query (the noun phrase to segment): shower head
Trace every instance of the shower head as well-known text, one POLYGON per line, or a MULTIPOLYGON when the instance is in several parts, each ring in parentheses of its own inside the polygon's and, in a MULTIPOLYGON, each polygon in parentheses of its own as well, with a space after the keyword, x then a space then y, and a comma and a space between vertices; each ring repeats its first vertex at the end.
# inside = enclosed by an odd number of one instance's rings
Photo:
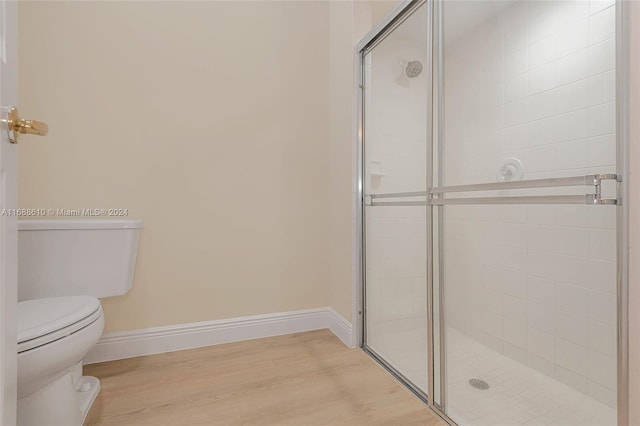
POLYGON ((410 78, 414 78, 418 76, 422 71, 423 67, 421 63, 422 62, 416 60, 416 61, 409 61, 405 69, 406 76, 410 78))

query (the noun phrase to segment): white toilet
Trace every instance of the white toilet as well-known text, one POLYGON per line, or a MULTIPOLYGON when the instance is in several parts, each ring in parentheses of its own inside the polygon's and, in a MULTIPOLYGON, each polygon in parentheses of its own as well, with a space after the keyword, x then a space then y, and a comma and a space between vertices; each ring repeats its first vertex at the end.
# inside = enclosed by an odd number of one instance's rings
POLYGON ((103 331, 104 315, 98 298, 124 295, 132 286, 139 240, 143 222, 138 220, 22 220, 18 222, 19 250, 18 289, 19 294, 18 315, 18 426, 81 426, 100 389, 100 383, 96 377, 82 376, 82 359, 95 346, 103 331))

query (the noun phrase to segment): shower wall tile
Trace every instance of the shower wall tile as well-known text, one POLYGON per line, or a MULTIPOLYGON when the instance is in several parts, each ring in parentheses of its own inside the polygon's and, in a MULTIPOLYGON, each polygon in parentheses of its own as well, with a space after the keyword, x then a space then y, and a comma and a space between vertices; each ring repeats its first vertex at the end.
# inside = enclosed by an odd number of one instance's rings
POLYGON ((615 71, 611 70, 591 77, 589 79, 589 105, 592 106, 608 102, 611 102, 615 100, 615 71))
POLYGON ((615 68, 615 39, 611 39, 592 46, 589 49, 589 75, 595 75, 615 68))
MULTIPOLYGON (((514 157, 523 161, 526 180, 615 171, 615 8, 613 0, 591 1, 518 2, 504 9, 500 20, 475 29, 445 47, 446 72, 445 87, 445 180, 447 185, 494 182, 504 159, 514 157)), ((615 407, 615 302, 616 298, 615 209, 600 206, 534 205, 526 206, 450 206, 445 211, 447 310, 450 325, 494 350, 605 403, 615 407)), ((540 194, 575 194, 576 188, 528 191, 540 194)))
POLYGON ((561 382, 583 393, 587 393, 588 386, 588 382, 586 376, 579 374, 567 369, 560 367, 556 367, 556 378, 561 382))
POLYGON ((570 83, 588 77, 588 51, 585 49, 561 58, 556 62, 557 68, 557 81, 558 85, 570 83))

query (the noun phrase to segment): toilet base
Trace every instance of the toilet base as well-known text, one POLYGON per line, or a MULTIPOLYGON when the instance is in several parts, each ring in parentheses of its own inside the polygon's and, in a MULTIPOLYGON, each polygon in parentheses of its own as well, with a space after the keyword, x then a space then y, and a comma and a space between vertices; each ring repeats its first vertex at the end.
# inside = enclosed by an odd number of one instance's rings
POLYGON ((100 391, 101 387, 100 381, 96 377, 88 376, 82 376, 78 382, 76 390, 76 396, 81 413, 83 424, 86 419, 86 417, 92 405, 100 391))
POLYGON ((34 426, 39 425, 62 426, 81 426, 84 422, 89 411, 99 392, 101 387, 98 379, 90 376, 74 377, 72 368, 64 374, 35 393, 24 398, 18 399, 18 426, 34 426))

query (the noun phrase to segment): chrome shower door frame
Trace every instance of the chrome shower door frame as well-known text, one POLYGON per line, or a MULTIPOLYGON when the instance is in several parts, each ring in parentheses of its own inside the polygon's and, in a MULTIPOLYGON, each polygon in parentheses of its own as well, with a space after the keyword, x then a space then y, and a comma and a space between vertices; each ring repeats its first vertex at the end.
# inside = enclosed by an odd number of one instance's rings
MULTIPOLYGON (((426 395, 418 390, 405 378, 367 347, 366 324, 366 245, 364 177, 365 126, 364 58, 366 54, 406 19, 420 6, 426 3, 428 19, 427 62, 424 68, 430 83, 427 116, 424 121, 427 128, 427 165, 433 166, 434 148, 438 153, 438 184, 441 184, 443 103, 435 103, 435 92, 441 93, 442 87, 442 0, 405 0, 392 11, 355 46, 354 57, 356 84, 355 95, 356 113, 356 154, 357 158, 355 182, 357 189, 356 211, 358 272, 354 294, 357 307, 356 324, 357 344, 361 347, 426 403, 430 409, 450 425, 457 424, 446 415, 445 390, 445 368, 443 324, 444 316, 443 272, 440 266, 438 282, 434 283, 433 247, 434 231, 434 208, 438 209, 437 219, 441 221, 443 204, 434 203, 428 198, 423 201, 398 201, 395 205, 428 205, 426 216, 427 228, 427 354, 428 390, 426 395), (434 285, 439 286, 440 292, 437 302, 439 309, 438 326, 440 361, 438 372, 440 380, 440 403, 434 400, 436 369, 434 363, 435 342, 434 317, 434 285), (437 112, 437 136, 433 129, 434 118, 437 112)), ((628 328, 629 308, 629 210, 628 205, 629 183, 629 130, 631 117, 629 117, 629 74, 630 0, 616 0, 616 172, 618 179, 618 196, 621 202, 616 202, 617 278, 617 413, 619 426, 629 426, 629 332, 628 328)), ((426 187, 432 190, 434 177, 433 171, 428 171, 426 187)), ((443 252, 441 235, 438 249, 443 252)), ((438 232, 442 233, 442 222, 438 227, 438 232)))
MULTIPOLYGON (((355 87, 355 102, 357 110, 356 118, 357 122, 356 131, 357 160, 355 182, 357 189, 356 219, 357 230, 356 234, 358 246, 356 251, 359 258, 356 294, 356 300, 358 304, 358 327, 355 331, 358 345, 427 405, 432 406, 429 395, 432 395, 433 380, 428 379, 429 387, 426 394, 394 368, 367 345, 367 333, 366 320, 367 316, 366 297, 366 230, 364 182, 365 128, 365 56, 407 19, 419 8, 424 5, 428 8, 427 12, 428 16, 426 25, 430 27, 432 0, 404 0, 397 6, 370 31, 354 48, 354 58, 356 83, 355 87)), ((427 54, 428 60, 423 69, 427 76, 427 81, 432 81, 431 72, 431 53, 428 49, 427 54)), ((432 331, 430 301, 427 300, 427 316, 428 320, 427 329, 432 331)), ((428 352, 427 363, 429 377, 433 374, 431 362, 432 354, 428 352)), ((430 131, 431 110, 425 118, 425 124, 430 131)), ((433 346, 430 341, 432 335, 428 335, 428 350, 432 350, 433 346)), ((432 164, 432 160, 429 155, 425 164, 432 164)), ((427 220, 430 221, 430 209, 427 209, 427 220)), ((439 413, 444 420, 448 421, 447 417, 439 413)), ((432 257, 427 254, 427 264, 432 257)), ((426 44, 431 50, 431 42, 426 44)), ((427 185, 431 185, 430 180, 427 185)))

